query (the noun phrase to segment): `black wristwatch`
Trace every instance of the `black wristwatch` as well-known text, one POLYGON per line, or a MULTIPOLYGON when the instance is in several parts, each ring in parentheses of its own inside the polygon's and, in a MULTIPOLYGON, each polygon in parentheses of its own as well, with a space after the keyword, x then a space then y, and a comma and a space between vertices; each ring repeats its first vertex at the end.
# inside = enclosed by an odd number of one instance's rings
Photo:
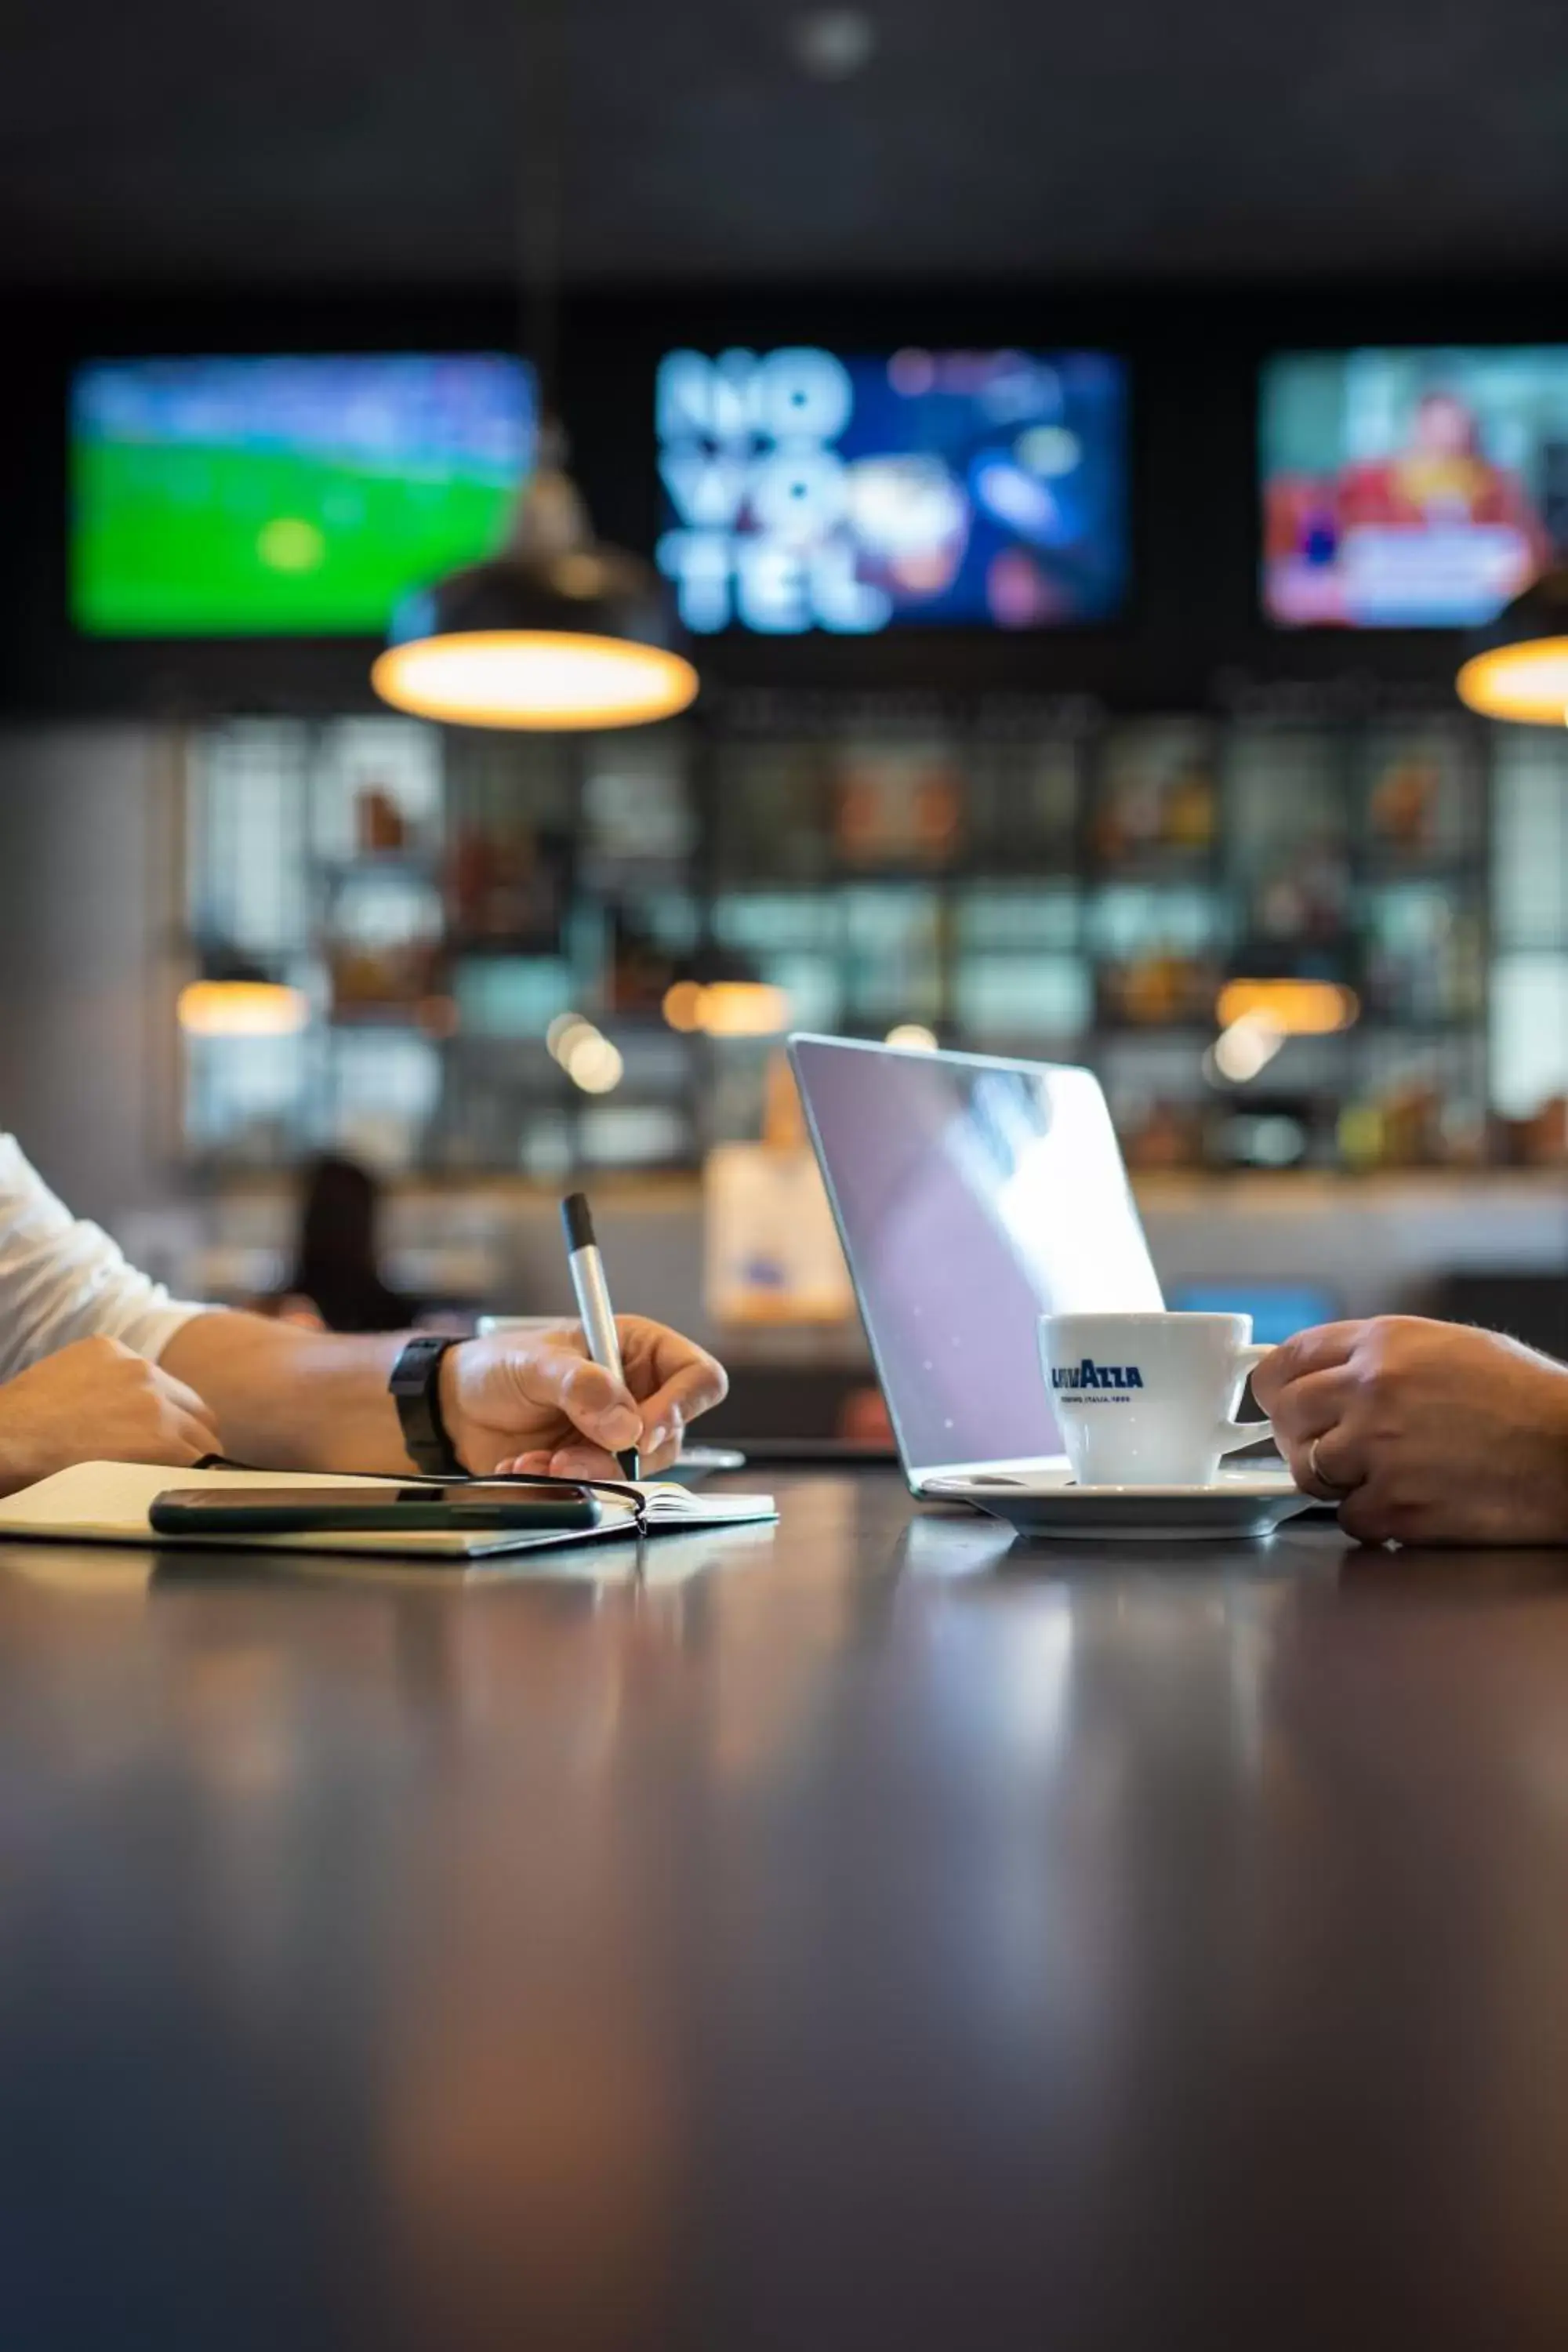
POLYGON ((427 1475, 456 1477, 468 1475, 446 1428, 439 1398, 439 1378, 442 1360, 448 1349, 459 1342, 449 1337, 425 1335, 411 1339, 400 1351, 390 1376, 389 1390, 395 1400, 406 1451, 418 1470, 427 1475))

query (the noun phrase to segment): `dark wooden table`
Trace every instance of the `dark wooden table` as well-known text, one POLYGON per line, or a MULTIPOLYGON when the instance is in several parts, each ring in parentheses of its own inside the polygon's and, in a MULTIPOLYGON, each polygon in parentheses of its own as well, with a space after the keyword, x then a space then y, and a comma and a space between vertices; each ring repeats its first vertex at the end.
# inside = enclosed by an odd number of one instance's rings
POLYGON ((711 1539, 710 1566, 687 1582, 458 1585, 390 1571, 271 1576, 242 1561, 8 1548, 0 1558, 0 2332, 5 2352, 333 2352, 579 2347, 1378 2347, 1521 2352, 1568 2346, 1568 1556, 1357 1556, 1327 1530, 1235 1549, 1062 1547, 1011 1556, 989 1522, 916 1516, 891 1475, 785 1476, 777 1538, 711 1539))

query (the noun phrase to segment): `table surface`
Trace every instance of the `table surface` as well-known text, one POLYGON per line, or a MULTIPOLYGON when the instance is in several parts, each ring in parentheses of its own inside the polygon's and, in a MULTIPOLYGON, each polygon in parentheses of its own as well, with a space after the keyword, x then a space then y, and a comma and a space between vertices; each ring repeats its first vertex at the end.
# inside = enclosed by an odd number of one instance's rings
POLYGON ((1544 2347, 1568 2345, 1568 1555, 1358 1555, 1325 1528, 1256 1547, 1010 1546, 993 1522, 917 1512, 889 1474, 778 1475, 782 1528, 658 1554, 650 1580, 530 1581, 12 1545, 0 1551, 0 2329, 16 2352, 616 2347, 1544 2347))

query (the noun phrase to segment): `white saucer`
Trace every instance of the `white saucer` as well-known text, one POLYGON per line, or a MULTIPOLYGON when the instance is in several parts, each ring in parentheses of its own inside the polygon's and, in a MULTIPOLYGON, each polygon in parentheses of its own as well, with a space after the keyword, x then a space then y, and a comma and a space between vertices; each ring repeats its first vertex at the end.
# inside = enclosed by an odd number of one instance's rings
POLYGON ((924 1491, 933 1499, 961 1500, 978 1507, 1031 1536, 1093 1538, 1185 1540, 1256 1538, 1269 1536, 1282 1521, 1313 1507, 1313 1498, 1295 1487, 1280 1467, 1257 1475, 1229 1474, 1211 1486, 1079 1486, 1039 1480, 1028 1483, 964 1477, 931 1481, 924 1491))

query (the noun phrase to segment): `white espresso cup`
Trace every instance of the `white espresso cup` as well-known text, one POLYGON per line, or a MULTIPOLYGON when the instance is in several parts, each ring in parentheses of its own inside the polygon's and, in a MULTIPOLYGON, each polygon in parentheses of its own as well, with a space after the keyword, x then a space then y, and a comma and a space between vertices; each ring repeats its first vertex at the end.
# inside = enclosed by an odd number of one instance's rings
POLYGON ((1046 1315, 1039 1318, 1040 1358, 1049 1400, 1075 1478, 1080 1486, 1211 1486, 1216 1479, 1222 1457, 1273 1433, 1267 1418, 1243 1423, 1234 1419, 1248 1373, 1272 1350, 1251 1342, 1252 1318, 1244 1314, 1148 1312, 1046 1315))

